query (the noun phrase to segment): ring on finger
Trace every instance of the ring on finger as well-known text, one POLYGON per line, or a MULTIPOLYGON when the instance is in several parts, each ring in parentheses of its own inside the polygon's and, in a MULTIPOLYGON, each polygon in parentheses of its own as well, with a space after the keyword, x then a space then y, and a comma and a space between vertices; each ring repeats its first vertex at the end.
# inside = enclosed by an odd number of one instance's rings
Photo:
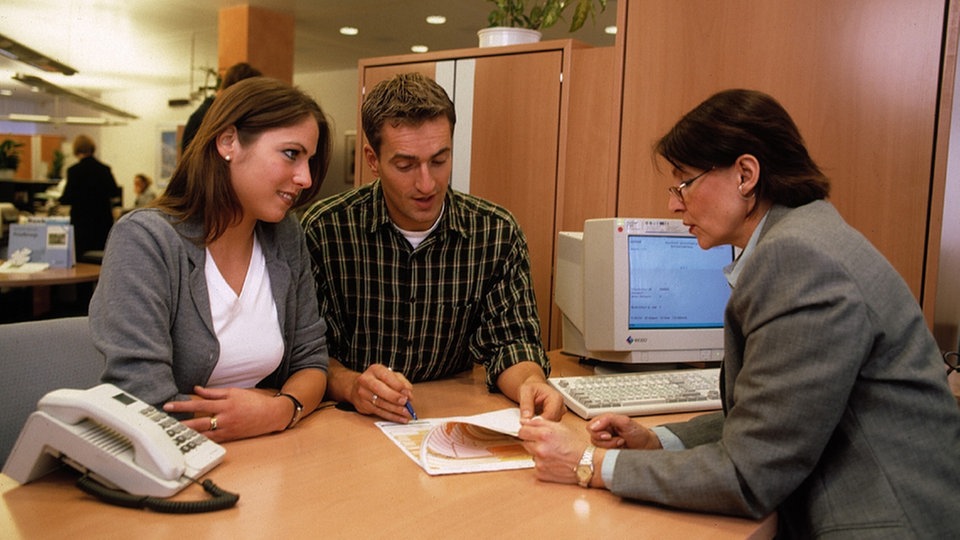
POLYGON ((377 400, 378 402, 379 397, 377 394, 373 394, 371 401, 375 407, 377 404, 377 400))
POLYGON ((218 429, 218 420, 216 416, 211 416, 210 419, 210 431, 214 431, 218 429))

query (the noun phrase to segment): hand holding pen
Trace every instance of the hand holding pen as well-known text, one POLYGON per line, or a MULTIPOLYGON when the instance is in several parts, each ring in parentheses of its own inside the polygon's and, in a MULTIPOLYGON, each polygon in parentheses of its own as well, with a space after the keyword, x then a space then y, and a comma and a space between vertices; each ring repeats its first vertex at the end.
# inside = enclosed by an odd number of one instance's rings
POLYGON ((412 384, 401 374, 381 364, 374 364, 358 376, 352 393, 353 403, 358 412, 375 415, 393 422, 405 423, 418 418, 412 406, 413 390, 412 384))

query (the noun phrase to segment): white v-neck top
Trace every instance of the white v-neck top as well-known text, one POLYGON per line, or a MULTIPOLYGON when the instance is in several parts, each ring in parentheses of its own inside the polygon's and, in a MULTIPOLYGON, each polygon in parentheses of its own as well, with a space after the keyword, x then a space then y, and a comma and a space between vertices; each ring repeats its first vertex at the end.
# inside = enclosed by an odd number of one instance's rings
POLYGON ((254 237, 253 251, 240 295, 236 294, 223 277, 208 248, 206 252, 205 273, 215 332, 220 344, 220 356, 207 384, 208 387, 230 387, 251 388, 271 373, 280 365, 285 350, 265 259, 258 240, 254 237))

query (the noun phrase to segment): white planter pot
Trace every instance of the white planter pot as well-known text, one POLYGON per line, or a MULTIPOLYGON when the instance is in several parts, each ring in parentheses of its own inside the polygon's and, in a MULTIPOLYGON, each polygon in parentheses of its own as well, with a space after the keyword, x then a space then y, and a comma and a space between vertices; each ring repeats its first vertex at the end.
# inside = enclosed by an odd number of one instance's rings
POLYGON ((478 31, 479 43, 479 47, 490 47, 540 42, 542 36, 541 32, 534 30, 522 28, 506 27, 492 27, 482 29, 478 31))

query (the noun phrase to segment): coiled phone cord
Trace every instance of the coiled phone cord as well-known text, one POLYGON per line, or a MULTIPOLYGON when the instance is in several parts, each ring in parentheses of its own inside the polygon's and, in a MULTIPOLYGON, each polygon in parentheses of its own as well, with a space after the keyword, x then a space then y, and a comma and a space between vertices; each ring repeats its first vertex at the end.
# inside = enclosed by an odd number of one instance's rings
MULTIPOLYGON (((108 488, 86 474, 77 480, 77 486, 86 493, 96 497, 110 504, 132 508, 143 508, 163 513, 201 513, 221 510, 233 507, 239 499, 239 495, 221 489, 208 479, 203 481, 201 485, 206 492, 212 495, 212 499, 197 501, 174 501, 155 497, 134 495, 118 489, 108 488)), ((199 481, 191 478, 194 483, 199 481)))

